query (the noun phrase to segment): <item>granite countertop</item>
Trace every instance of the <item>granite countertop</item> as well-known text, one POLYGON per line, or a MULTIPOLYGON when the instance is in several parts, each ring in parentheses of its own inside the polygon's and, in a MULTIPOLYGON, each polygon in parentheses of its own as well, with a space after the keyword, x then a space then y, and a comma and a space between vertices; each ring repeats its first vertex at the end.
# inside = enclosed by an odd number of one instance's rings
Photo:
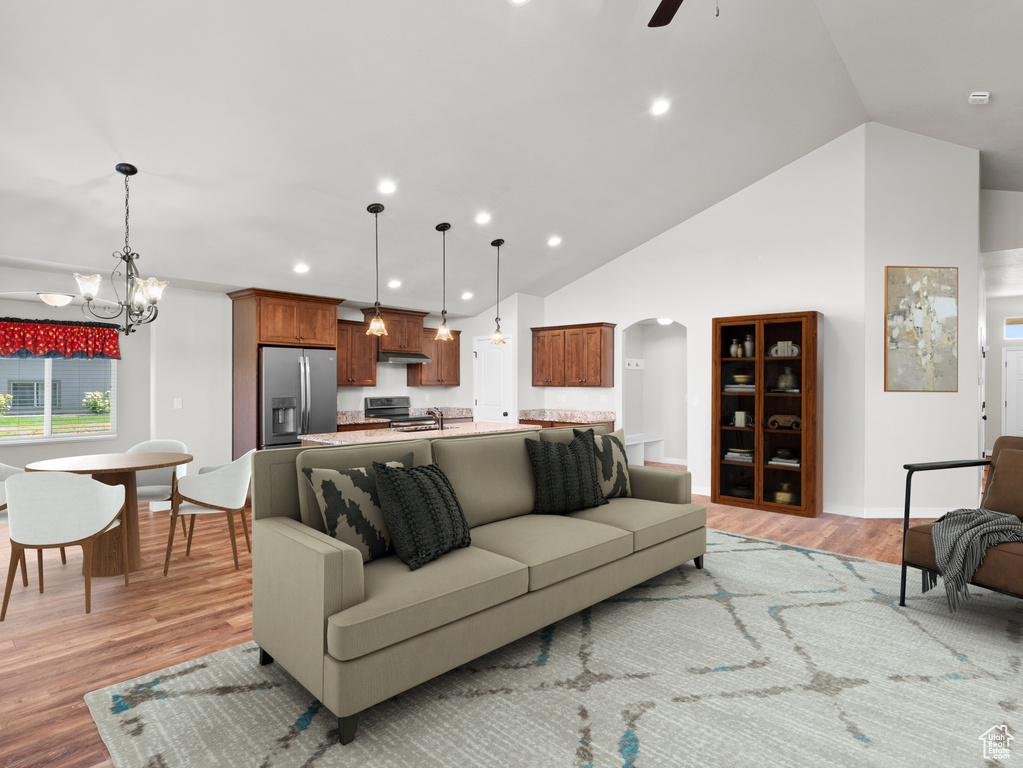
MULTIPOLYGON (((364 412, 357 410, 350 411, 337 411, 337 425, 365 424, 376 424, 389 421, 386 419, 365 417, 364 412)), ((473 418, 473 408, 443 406, 438 408, 446 418, 473 418)), ((410 408, 410 415, 425 417, 429 415, 426 408, 410 408)))
POLYGON ((559 409, 534 409, 519 411, 519 419, 523 419, 577 423, 615 422, 617 417, 616 413, 612 411, 602 411, 559 409))
POLYGON ((356 430, 347 432, 301 435, 299 439, 303 441, 333 445, 356 443, 368 443, 429 438, 459 437, 468 435, 512 431, 521 431, 537 429, 533 426, 499 422, 472 422, 452 424, 443 430, 437 429, 410 431, 402 431, 391 429, 356 430))

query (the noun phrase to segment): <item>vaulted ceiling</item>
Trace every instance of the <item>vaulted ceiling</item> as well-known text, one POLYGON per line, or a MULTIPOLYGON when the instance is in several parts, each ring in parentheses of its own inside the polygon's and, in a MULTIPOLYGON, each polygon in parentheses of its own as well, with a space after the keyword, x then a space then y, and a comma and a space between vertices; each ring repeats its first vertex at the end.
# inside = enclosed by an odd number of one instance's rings
POLYGON ((108 271, 123 240, 123 179, 113 167, 124 160, 140 167, 131 181, 131 246, 142 255, 140 270, 184 286, 254 286, 341 297, 362 305, 374 300, 372 201, 387 206, 379 221, 381 279, 401 279, 401 288, 380 287, 384 305, 439 311, 441 242, 434 225, 448 220, 448 307, 451 314, 477 314, 494 301, 494 238, 502 237, 502 291, 546 295, 867 120, 980 149, 982 188, 1023 191, 1023 4, 1017 0, 718 0, 687 0, 667 28, 645 26, 658 0, 535 0, 519 8, 503 0, 200 1, 36 0, 0 7, 0 263, 54 270, 54 290, 75 290, 67 270, 108 271), (670 98, 671 110, 657 118, 647 111, 654 98, 670 98), (969 106, 966 96, 981 89, 992 92, 990 105, 969 106), (385 177, 396 181, 397 192, 382 196, 375 187, 385 177), (480 210, 493 215, 488 225, 474 223, 480 210), (303 276, 291 270, 300 261, 311 267, 303 276))

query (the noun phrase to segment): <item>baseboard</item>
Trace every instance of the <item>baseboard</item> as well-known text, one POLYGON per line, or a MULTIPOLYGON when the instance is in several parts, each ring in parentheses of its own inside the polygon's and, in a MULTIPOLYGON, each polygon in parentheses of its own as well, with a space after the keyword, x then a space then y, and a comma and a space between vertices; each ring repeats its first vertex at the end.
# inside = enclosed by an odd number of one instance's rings
POLYGON ((684 458, 663 457, 656 461, 660 463, 674 464, 688 467, 688 460, 684 458))
MULTIPOLYGON (((851 507, 840 505, 825 504, 823 512, 865 519, 902 519, 904 515, 904 507, 883 507, 873 508, 851 507)), ((912 519, 929 518, 938 518, 944 515, 950 509, 942 508, 928 508, 914 507, 911 511, 912 519)))

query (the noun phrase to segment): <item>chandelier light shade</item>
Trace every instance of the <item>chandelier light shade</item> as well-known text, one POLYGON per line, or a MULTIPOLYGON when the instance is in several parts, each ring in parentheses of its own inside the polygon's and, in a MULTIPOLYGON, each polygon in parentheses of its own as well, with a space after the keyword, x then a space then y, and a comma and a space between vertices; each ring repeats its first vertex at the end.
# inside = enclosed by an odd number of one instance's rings
POLYGON ((375 313, 365 334, 379 336, 388 335, 387 331, 380 313, 379 290, 379 250, 378 219, 379 213, 384 210, 384 205, 375 202, 367 207, 367 211, 374 215, 375 227, 375 254, 376 276, 376 300, 374 304, 375 313))
POLYGON ((442 233, 442 292, 443 296, 442 311, 442 322, 438 329, 434 340, 441 341, 452 341, 454 338, 446 322, 446 233, 452 226, 448 223, 441 223, 436 226, 436 230, 442 233))
MULTIPOLYGON (((144 280, 140 275, 135 262, 140 258, 129 246, 129 177, 137 173, 137 167, 127 163, 121 163, 114 168, 125 177, 125 234, 123 250, 112 254, 120 262, 109 275, 117 302, 96 301, 103 278, 98 274, 87 276, 75 273, 75 277, 84 300, 83 313, 104 321, 117 319, 123 317, 123 323, 119 329, 127 335, 134 332, 136 326, 151 322, 156 319, 158 312, 157 305, 168 283, 152 277, 144 280), (116 276, 124 276, 124 296, 119 295, 116 276)), ((41 298, 48 303, 53 303, 40 293, 41 298)))
POLYGON ((496 300, 497 315, 495 319, 496 323, 496 328, 492 335, 490 345, 504 345, 506 342, 501 332, 500 323, 500 312, 499 308, 500 296, 500 247, 506 242, 502 239, 496 239, 490 244, 497 248, 497 283, 496 300))

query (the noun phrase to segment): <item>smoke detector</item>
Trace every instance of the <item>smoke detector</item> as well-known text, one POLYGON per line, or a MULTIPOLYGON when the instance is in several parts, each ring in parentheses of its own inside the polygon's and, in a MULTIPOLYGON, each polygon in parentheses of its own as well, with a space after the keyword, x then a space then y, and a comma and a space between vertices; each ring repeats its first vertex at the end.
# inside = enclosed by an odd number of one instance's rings
POLYGON ((968 102, 970 104, 977 105, 988 104, 990 97, 990 92, 974 92, 969 95, 968 102))

